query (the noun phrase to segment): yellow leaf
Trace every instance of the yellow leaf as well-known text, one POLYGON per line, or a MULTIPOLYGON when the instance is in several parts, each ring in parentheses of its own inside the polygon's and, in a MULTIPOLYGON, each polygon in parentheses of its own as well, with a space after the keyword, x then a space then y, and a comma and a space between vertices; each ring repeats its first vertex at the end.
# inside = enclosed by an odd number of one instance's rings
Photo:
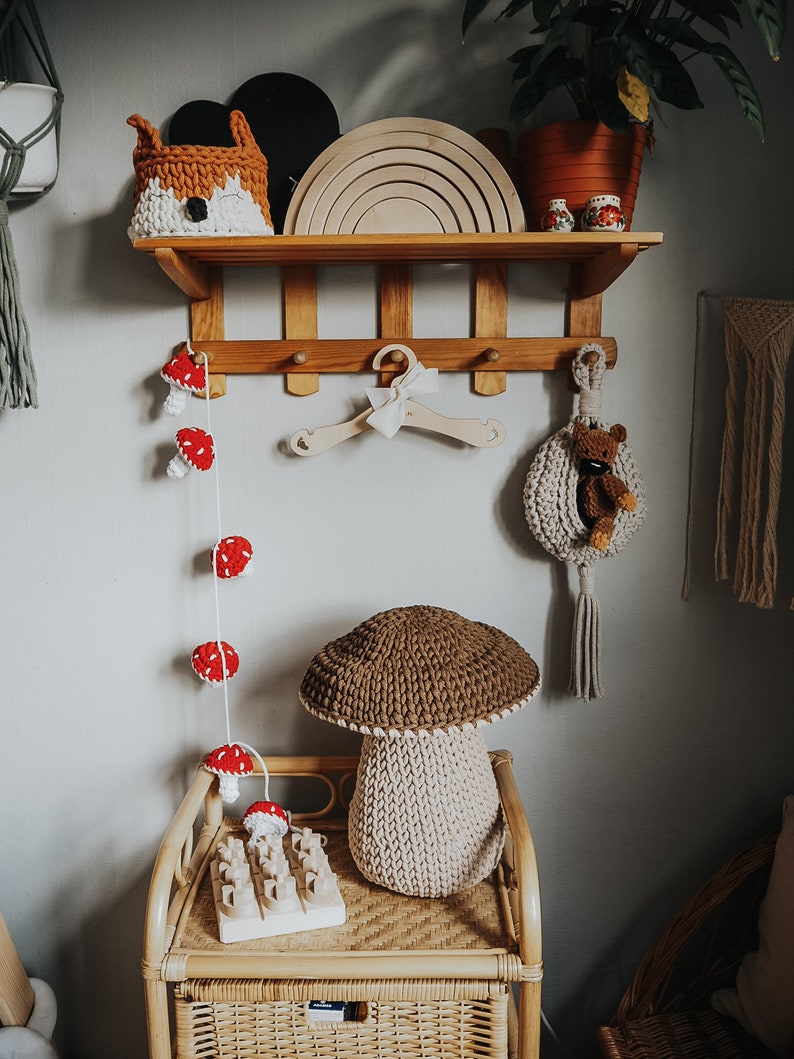
POLYGON ((631 115, 640 122, 647 122, 649 115, 649 91, 646 85, 638 78, 629 72, 626 67, 621 67, 616 82, 619 98, 631 115))

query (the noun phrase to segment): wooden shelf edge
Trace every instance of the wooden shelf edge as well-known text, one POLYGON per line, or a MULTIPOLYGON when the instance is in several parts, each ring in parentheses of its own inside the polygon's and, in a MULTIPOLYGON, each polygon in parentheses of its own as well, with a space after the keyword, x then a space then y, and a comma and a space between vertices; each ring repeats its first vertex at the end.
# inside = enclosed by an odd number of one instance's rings
MULTIPOLYGON (((584 344, 597 343, 604 348, 607 366, 612 368, 618 359, 616 338, 595 335, 541 338, 478 337, 474 338, 398 338, 393 342, 410 346, 424 366, 444 372, 468 372, 499 373, 521 371, 555 371, 568 369, 577 350, 584 344), (499 360, 491 360, 488 353, 493 349, 499 350, 499 360)), ((372 371, 372 362, 376 353, 391 341, 381 338, 353 339, 208 340, 192 342, 193 349, 207 354, 212 372, 227 374, 282 374, 295 376, 333 373, 354 374, 372 371), (301 354, 297 363, 292 357, 301 354)), ((405 369, 386 360, 379 372, 387 378, 405 369)))
POLYGON ((211 265, 236 266, 274 266, 290 264, 338 264, 400 262, 461 262, 482 260, 583 262, 600 256, 624 244, 637 247, 636 253, 662 243, 663 237, 661 232, 625 232, 619 233, 481 233, 345 236, 304 236, 188 237, 165 239, 138 239, 133 241, 133 249, 153 255, 167 248, 177 257, 211 265))

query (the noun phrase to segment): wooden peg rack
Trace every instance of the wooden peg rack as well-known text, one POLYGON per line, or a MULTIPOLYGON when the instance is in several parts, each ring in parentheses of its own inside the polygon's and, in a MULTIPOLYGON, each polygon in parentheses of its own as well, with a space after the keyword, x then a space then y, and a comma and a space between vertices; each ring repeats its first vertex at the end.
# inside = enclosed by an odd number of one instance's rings
MULTIPOLYGON (((369 372, 375 355, 388 340, 410 346, 425 367, 472 372, 474 392, 487 395, 504 392, 508 371, 568 370, 574 353, 583 344, 596 341, 604 348, 608 367, 617 359, 617 340, 601 335, 602 294, 643 251, 662 242, 662 233, 489 233, 438 235, 346 235, 247 237, 183 237, 135 240, 134 248, 153 256, 165 273, 190 299, 190 343, 207 354, 211 365, 211 395, 225 393, 225 374, 283 373, 288 392, 302 396, 317 392, 320 374, 369 372), (371 263, 379 266, 379 334, 371 339, 318 338, 317 267, 371 263), (507 338, 508 266, 510 262, 568 262, 569 270, 564 336, 548 338, 507 338), (469 264, 472 275, 471 338, 424 339, 413 336, 412 303, 412 265, 426 262, 469 264), (283 338, 273 340, 227 341, 224 337, 223 271, 224 267, 280 267, 283 296, 283 338)), ((397 362, 381 371, 386 378, 401 368, 397 362)))

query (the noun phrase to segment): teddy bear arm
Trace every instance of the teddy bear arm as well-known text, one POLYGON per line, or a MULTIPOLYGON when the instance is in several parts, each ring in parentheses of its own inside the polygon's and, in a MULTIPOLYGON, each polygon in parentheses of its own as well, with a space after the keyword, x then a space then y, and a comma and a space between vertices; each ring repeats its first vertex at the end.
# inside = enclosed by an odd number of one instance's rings
POLYGON ((635 510, 637 505, 636 497, 632 494, 628 487, 622 480, 611 474, 603 475, 601 483, 603 489, 607 496, 620 508, 630 511, 635 510))

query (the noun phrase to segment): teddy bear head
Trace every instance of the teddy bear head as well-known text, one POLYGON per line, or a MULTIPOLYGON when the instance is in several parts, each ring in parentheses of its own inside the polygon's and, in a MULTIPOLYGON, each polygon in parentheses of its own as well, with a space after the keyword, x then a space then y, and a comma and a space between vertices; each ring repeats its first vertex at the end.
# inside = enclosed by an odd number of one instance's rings
POLYGON ((626 440, 627 434, 625 427, 616 423, 607 430, 590 426, 585 422, 579 421, 573 426, 574 454, 580 459, 580 471, 592 475, 600 475, 611 469, 616 457, 620 444, 626 440))

